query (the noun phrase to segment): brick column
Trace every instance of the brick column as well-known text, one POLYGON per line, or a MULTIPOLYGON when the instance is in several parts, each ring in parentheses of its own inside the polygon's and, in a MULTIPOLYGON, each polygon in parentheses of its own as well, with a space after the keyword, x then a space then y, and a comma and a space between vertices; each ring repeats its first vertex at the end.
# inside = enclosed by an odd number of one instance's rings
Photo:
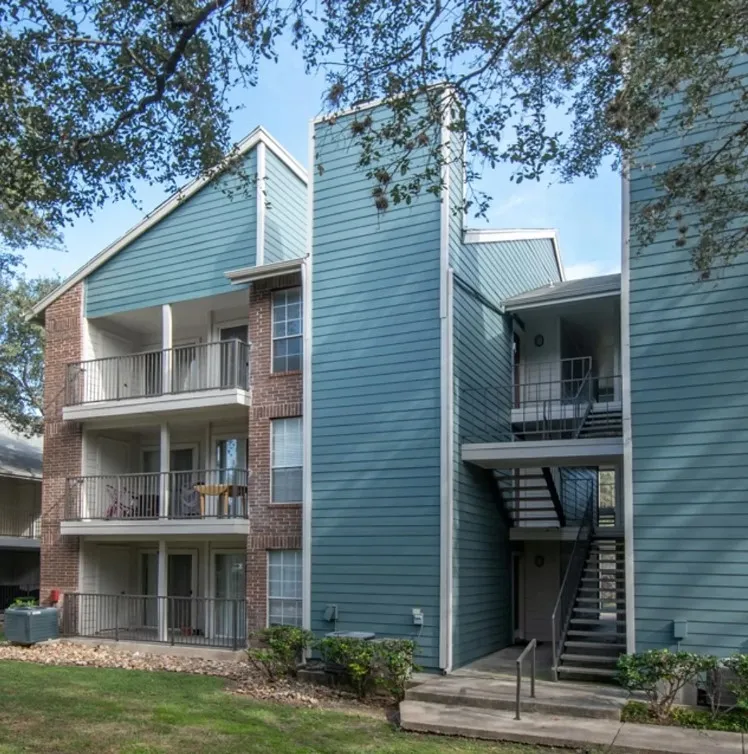
MULTIPOLYGON (((274 549, 302 549, 302 518, 301 505, 270 504, 270 421, 277 418, 302 416, 302 376, 299 371, 272 375, 271 368, 272 337, 271 332, 272 319, 271 304, 273 283, 254 283, 250 293, 249 312, 249 333, 252 344, 251 361, 251 379, 252 403, 249 419, 249 467, 252 473, 249 483, 249 497, 250 535, 248 539, 246 572, 247 578, 248 623, 250 631, 265 627, 267 619, 267 552, 274 549)), ((289 276, 289 280, 275 281, 275 289, 299 285, 294 276, 289 276)))
POLYGON ((40 597, 43 603, 48 600, 50 590, 78 591, 79 542, 77 537, 61 537, 60 522, 64 517, 66 484, 66 477, 81 475, 82 433, 80 425, 62 420, 62 410, 64 405, 68 363, 82 360, 82 284, 78 284, 55 301, 46 311, 45 383, 44 392, 44 444, 41 522, 40 583, 40 597))

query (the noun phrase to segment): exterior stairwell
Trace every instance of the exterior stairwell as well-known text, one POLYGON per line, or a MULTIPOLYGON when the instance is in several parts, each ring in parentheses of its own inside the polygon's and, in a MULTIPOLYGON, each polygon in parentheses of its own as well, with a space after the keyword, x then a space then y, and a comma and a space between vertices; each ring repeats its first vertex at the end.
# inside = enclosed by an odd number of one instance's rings
POLYGON ((506 475, 497 475, 496 480, 504 512, 510 525, 524 527, 558 528, 566 525, 565 516, 561 503, 555 478, 551 468, 528 469, 520 474, 506 475))
POLYGON ((563 639, 559 659, 554 670, 560 678, 600 680, 611 679, 615 676, 617 659, 626 651, 624 564, 624 542, 621 536, 605 533, 604 529, 598 529, 592 536, 563 639))
POLYGON ((620 408, 614 409, 606 405, 597 407, 593 404, 587 413, 582 424, 577 433, 577 438, 582 439, 614 437, 618 437, 622 436, 622 412, 620 408))

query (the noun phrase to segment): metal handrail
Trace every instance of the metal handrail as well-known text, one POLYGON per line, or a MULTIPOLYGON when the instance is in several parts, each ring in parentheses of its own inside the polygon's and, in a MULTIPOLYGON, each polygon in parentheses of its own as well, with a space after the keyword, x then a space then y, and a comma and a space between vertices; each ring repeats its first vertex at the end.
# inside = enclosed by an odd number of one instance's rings
POLYGON ((516 711, 515 720, 521 720, 521 696, 522 674, 522 665, 527 654, 531 652, 531 686, 530 697, 535 698, 536 659, 537 639, 533 638, 517 659, 516 662, 516 711))
POLYGON ((552 641, 552 668, 554 680, 558 680, 558 664, 564 641, 580 578, 583 571, 593 530, 592 522, 594 494, 591 494, 584 517, 581 522, 551 617, 552 641))

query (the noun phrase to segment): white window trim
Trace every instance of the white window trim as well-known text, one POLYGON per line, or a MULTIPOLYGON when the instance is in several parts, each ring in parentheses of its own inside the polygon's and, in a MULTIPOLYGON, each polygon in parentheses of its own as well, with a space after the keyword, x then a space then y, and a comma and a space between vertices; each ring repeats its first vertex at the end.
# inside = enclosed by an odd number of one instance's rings
POLYGON ((288 598, 274 597, 271 599, 297 602, 301 605, 301 623, 300 628, 303 627, 303 613, 304 609, 303 586, 304 581, 303 574, 303 550, 290 548, 288 549, 275 549, 266 551, 266 628, 270 628, 270 604, 271 598, 270 593, 270 557, 272 552, 298 552, 301 559, 302 571, 301 578, 302 596, 298 598, 288 598))
POLYGON ((273 460, 273 443, 275 422, 290 419, 301 419, 302 463, 297 467, 278 467, 281 468, 302 468, 302 499, 303 497, 303 464, 304 420, 303 416, 290 416, 288 417, 278 417, 270 419, 269 446, 269 472, 269 504, 273 506, 297 506, 302 504, 304 500, 295 501, 273 502, 273 473, 274 469, 273 460))
POLYGON ((282 374, 295 373, 302 370, 292 370, 274 371, 275 351, 275 345, 277 340, 289 340, 292 338, 300 338, 302 345, 301 365, 303 370, 304 320, 304 309, 303 292, 301 286, 294 286, 275 290, 271 293, 271 316, 270 320, 271 340, 271 359, 270 370, 271 374, 282 374), (297 289, 299 293, 301 308, 301 315, 300 319, 302 331, 299 335, 288 336, 288 335, 277 337, 274 334, 274 329, 275 319, 274 314, 275 308, 274 306, 276 295, 280 293, 286 293, 297 289))

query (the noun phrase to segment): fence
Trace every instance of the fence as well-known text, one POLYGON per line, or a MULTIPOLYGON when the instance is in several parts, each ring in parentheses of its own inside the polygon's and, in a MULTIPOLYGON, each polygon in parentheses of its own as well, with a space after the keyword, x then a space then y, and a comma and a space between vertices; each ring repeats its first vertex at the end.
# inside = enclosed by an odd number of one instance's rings
POLYGON ((220 342, 185 346, 159 351, 144 352, 72 363, 68 365, 66 393, 66 405, 70 406, 96 402, 148 397, 170 394, 229 388, 248 389, 250 345, 238 340, 220 342))
POLYGON ((221 647, 238 650, 247 644, 247 617, 246 600, 214 598, 115 594, 68 593, 64 595, 61 630, 63 635, 123 641, 157 642, 183 646, 221 647))

